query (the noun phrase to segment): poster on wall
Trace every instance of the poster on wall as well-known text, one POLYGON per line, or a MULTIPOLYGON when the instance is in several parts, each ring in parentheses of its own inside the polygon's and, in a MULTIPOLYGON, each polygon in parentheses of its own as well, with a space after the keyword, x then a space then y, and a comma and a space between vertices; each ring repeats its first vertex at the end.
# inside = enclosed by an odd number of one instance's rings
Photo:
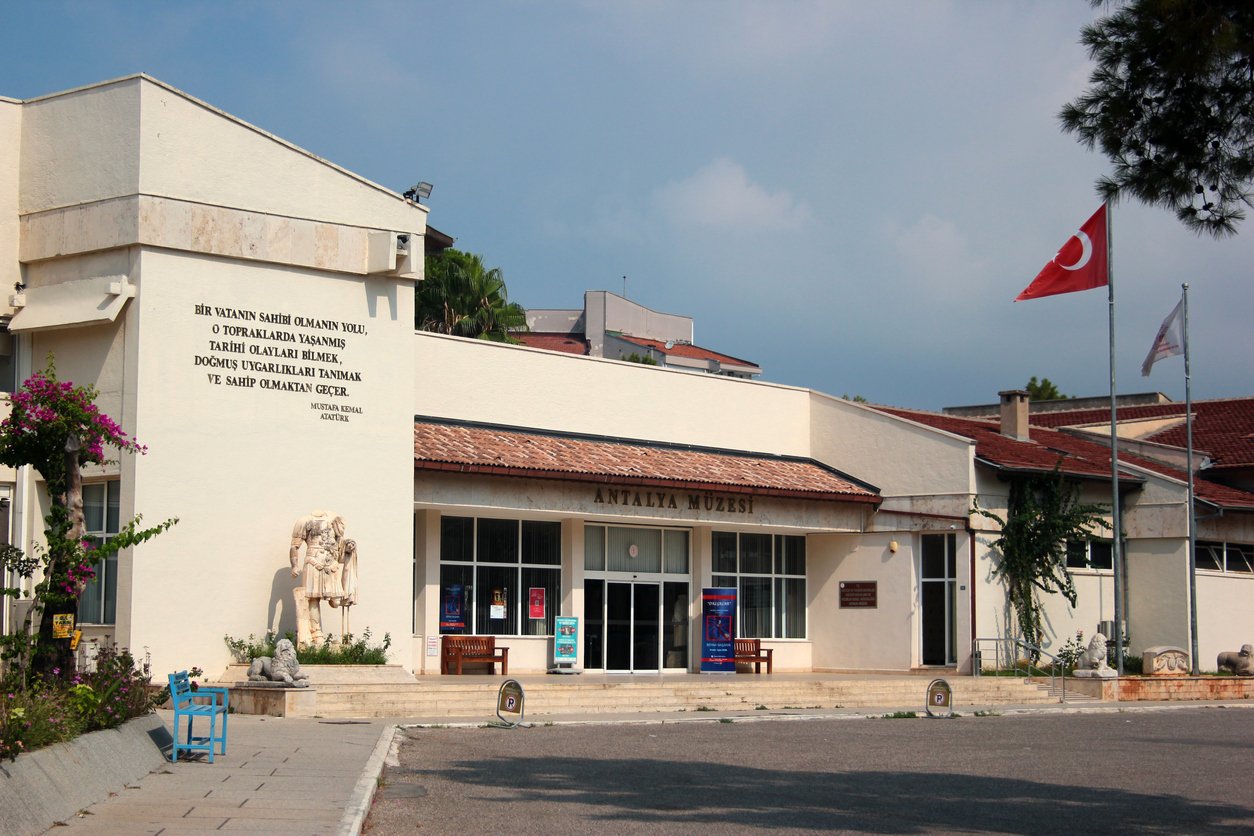
POLYGON ((440 632, 445 633, 460 633, 465 631, 463 585, 455 584, 443 587, 442 593, 440 623, 440 632))
POLYGON ((546 615, 545 608, 545 588, 541 587, 539 588, 533 587, 528 589, 529 619, 544 619, 546 615))
POLYGON ((736 672, 734 649, 736 607, 736 589, 732 587, 716 587, 702 589, 702 638, 701 671, 732 673, 736 672))
POLYGON ((489 618, 492 620, 503 620, 507 618, 505 591, 502 589, 493 589, 491 603, 489 609, 489 618))
POLYGON ((566 663, 574 663, 577 658, 578 630, 578 618, 573 616, 555 617, 555 641, 554 650, 555 662, 559 664, 566 663))

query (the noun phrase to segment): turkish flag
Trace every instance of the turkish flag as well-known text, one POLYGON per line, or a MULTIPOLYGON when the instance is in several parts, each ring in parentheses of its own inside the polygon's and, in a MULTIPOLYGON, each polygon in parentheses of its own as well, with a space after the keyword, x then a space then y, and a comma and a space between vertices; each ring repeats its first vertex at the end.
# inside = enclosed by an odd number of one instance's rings
POLYGON ((1108 285, 1107 216, 1107 207, 1104 202, 1100 207, 1061 248, 1030 284, 1013 301, 1019 301, 1091 289, 1108 285))

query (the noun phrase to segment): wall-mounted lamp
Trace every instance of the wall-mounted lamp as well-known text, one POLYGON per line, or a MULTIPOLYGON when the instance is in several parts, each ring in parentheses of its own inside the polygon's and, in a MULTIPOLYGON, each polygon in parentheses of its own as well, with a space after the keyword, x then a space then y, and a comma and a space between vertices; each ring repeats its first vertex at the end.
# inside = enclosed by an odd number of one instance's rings
POLYGON ((898 542, 895 540, 891 540, 889 543, 889 549, 891 553, 897 553, 899 546, 898 542))

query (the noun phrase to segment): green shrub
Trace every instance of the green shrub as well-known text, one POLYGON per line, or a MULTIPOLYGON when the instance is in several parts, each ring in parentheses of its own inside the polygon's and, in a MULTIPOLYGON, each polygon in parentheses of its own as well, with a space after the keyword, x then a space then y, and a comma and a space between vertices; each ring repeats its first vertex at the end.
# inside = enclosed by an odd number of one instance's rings
MULTIPOLYGON (((385 633, 382 644, 371 645, 372 631, 368 626, 359 638, 350 633, 343 636, 341 641, 334 641, 332 636, 326 636, 322 644, 296 648, 298 662, 303 665, 382 665, 387 663, 387 653, 392 641, 389 633, 385 633)), ((236 662, 245 663, 262 656, 274 657, 279 636, 273 631, 268 631, 260 641, 252 633, 245 639, 235 639, 228 635, 223 638, 236 662)), ((287 632, 284 637, 296 644, 294 633, 287 632)))
POLYGON ((149 713, 155 708, 149 693, 149 676, 135 667, 133 658, 127 650, 107 647, 100 650, 94 671, 78 673, 69 678, 60 678, 60 671, 53 669, 54 677, 34 680, 26 685, 14 675, 0 691, 0 760, 14 760, 17 755, 70 739, 86 732, 116 727, 129 720, 149 713))

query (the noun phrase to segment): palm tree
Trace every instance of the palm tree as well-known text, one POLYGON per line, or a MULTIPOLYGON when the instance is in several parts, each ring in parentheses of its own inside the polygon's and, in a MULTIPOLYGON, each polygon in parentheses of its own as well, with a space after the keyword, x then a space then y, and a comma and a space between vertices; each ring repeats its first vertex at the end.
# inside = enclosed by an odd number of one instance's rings
POLYGON ((420 330, 504 342, 516 342, 509 333, 527 329, 525 311, 519 304, 508 301, 507 289, 500 268, 486 268, 480 255, 450 249, 426 259, 425 279, 416 290, 415 327, 420 330))

